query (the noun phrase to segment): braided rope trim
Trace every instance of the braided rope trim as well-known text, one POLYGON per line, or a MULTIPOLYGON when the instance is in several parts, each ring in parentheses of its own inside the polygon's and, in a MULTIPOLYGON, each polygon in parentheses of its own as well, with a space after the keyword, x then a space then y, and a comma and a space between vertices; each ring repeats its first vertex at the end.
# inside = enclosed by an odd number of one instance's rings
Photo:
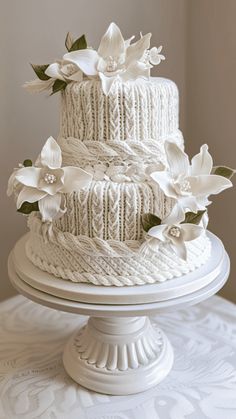
MULTIPOLYGON (((146 140, 138 141, 130 139, 123 141, 116 140, 104 142, 100 141, 82 141, 73 137, 63 138, 58 138, 58 142, 62 150, 64 157, 71 157, 72 154, 76 159, 77 155, 79 159, 98 160, 98 157, 112 157, 110 158, 121 157, 124 159, 144 159, 144 157, 154 158, 156 162, 160 158, 165 160, 165 155, 163 147, 164 143, 164 140, 157 141, 153 140, 146 140)), ((176 139, 176 136, 170 137, 166 140, 176 139)))
POLYGON ((51 242, 66 248, 70 251, 81 253, 91 256, 118 257, 130 258, 139 252, 144 241, 134 240, 129 240, 122 242, 118 240, 104 240, 97 237, 93 238, 83 235, 74 236, 72 233, 60 231, 55 225, 44 223, 42 223, 37 214, 31 213, 28 219, 28 226, 32 232, 42 236, 45 241, 51 242))
POLYGON ((179 266, 179 269, 168 267, 168 270, 156 272, 152 272, 143 274, 137 270, 136 274, 126 275, 96 274, 96 273, 72 271, 70 268, 64 268, 59 266, 55 266, 51 263, 44 260, 34 252, 29 241, 26 245, 26 254, 30 261, 36 266, 42 270, 54 275, 56 277, 66 280, 70 280, 76 283, 91 283, 95 285, 112 286, 128 286, 150 284, 158 282, 163 282, 170 279, 179 277, 192 271, 205 263, 210 255, 211 244, 209 239, 207 239, 205 248, 201 258, 197 258, 194 264, 191 264, 183 266, 179 266))

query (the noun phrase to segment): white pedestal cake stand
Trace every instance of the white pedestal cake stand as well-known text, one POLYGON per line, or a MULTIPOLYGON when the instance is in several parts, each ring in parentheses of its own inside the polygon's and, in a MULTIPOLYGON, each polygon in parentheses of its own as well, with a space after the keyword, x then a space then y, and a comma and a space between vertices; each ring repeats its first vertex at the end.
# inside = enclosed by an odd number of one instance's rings
POLYGON ((173 360, 173 351, 169 341, 163 332, 156 324, 150 322, 149 316, 157 312, 176 309, 197 303, 216 293, 224 284, 228 278, 230 265, 228 256, 221 241, 211 233, 207 233, 212 243, 212 254, 207 264, 184 276, 161 283, 150 285, 127 287, 111 287, 95 286, 88 284, 77 284, 59 279, 47 273, 43 272, 30 263, 25 254, 25 243, 27 239, 27 235, 19 240, 10 255, 8 265, 11 282, 19 292, 37 303, 56 309, 90 316, 88 322, 73 335, 66 345, 63 356, 63 360, 66 371, 76 382, 89 389, 106 394, 119 395, 124 395, 136 393, 146 390, 163 380, 172 368, 173 360))

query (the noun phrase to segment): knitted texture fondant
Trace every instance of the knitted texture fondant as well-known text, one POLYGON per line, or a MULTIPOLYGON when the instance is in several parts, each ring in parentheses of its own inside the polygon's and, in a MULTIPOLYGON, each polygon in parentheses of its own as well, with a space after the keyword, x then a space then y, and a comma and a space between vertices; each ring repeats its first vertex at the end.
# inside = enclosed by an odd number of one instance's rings
POLYGON ((152 77, 150 81, 139 80, 132 82, 114 84, 108 96, 103 94, 99 80, 70 83, 62 94, 60 135, 58 139, 62 152, 63 164, 80 167, 93 174, 93 180, 88 188, 75 193, 65 194, 66 214, 49 224, 42 222, 37 214, 31 214, 28 221, 31 233, 26 246, 27 257, 38 267, 58 277, 76 282, 86 282, 98 285, 114 286, 134 285, 159 282, 186 274, 204 263, 210 255, 210 241, 204 234, 192 242, 187 242, 187 261, 180 259, 168 244, 162 244, 156 253, 145 245, 146 239, 141 220, 142 213, 152 212, 162 219, 171 211, 173 204, 172 200, 166 197, 149 175, 154 171, 165 167, 166 161, 164 142, 168 139, 183 147, 183 138, 178 125, 179 104, 177 87, 172 81, 152 77))
POLYGON ((151 78, 150 81, 138 80, 135 82, 128 82, 124 83, 118 82, 114 84, 111 91, 107 97, 104 94, 99 80, 91 80, 80 83, 69 83, 62 95, 60 134, 63 137, 74 137, 82 141, 87 140, 107 142, 106 141, 133 139, 137 141, 144 139, 164 139, 178 132, 179 119, 178 116, 179 109, 178 104, 179 100, 177 87, 172 81, 160 78, 151 78))

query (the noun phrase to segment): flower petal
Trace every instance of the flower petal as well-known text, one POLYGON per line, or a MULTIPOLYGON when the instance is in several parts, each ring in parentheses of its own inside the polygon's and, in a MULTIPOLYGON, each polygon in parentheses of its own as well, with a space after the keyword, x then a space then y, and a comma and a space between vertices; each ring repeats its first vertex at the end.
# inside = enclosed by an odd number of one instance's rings
POLYGON ((166 140, 165 144, 165 148, 167 159, 171 173, 176 177, 180 175, 188 175, 189 167, 189 160, 187 154, 182 151, 175 143, 166 140))
POLYGON ((128 39, 124 41, 125 43, 125 48, 127 49, 130 45, 132 41, 135 37, 134 35, 132 36, 128 39))
POLYGON ((40 200, 47 195, 44 191, 39 191, 38 189, 26 186, 24 187, 23 187, 18 196, 17 200, 17 204, 16 205, 18 210, 20 208, 22 204, 26 201, 32 203, 40 200))
POLYGON ((162 224, 158 226, 155 226, 149 229, 148 234, 148 235, 153 237, 161 241, 165 241, 165 237, 164 237, 163 233, 167 227, 167 225, 166 224, 162 224))
POLYGON ((176 254, 182 259, 186 261, 187 257, 187 251, 186 246, 183 240, 180 240, 176 241, 172 241, 171 246, 176 254))
POLYGON ((185 212, 179 201, 176 201, 176 202, 173 208, 169 214, 162 220, 162 223, 169 224, 167 225, 172 225, 177 224, 185 220, 185 212))
POLYGON ((64 185, 61 190, 61 192, 68 193, 75 191, 78 191, 83 188, 89 186, 90 183, 92 179, 92 175, 77 167, 68 166, 63 168, 64 172, 64 185))
POLYGON ((60 70, 60 64, 58 63, 52 63, 52 64, 48 66, 49 67, 45 70, 45 74, 50 77, 54 79, 59 79, 65 81, 65 78, 61 75, 60 70))
POLYGON ((99 73, 100 81, 101 79, 103 93, 107 96, 110 92, 112 88, 113 84, 117 79, 117 77, 116 76, 112 77, 108 77, 103 74, 104 73, 99 73))
POLYGON ((162 49, 162 46, 158 47, 160 48, 155 47, 151 48, 149 52, 149 55, 150 61, 153 65, 157 65, 160 64, 161 60, 165 60, 165 57, 161 54, 160 53, 162 49))
POLYGON ((184 197, 179 198, 179 202, 181 206, 182 206, 184 210, 188 210, 192 211, 196 213, 198 210, 202 210, 206 208, 202 205, 201 205, 200 201, 197 200, 195 196, 186 196, 184 197))
POLYGON ((80 70, 84 73, 89 76, 94 76, 98 74, 97 69, 98 55, 96 51, 91 49, 85 49, 81 50, 75 51, 65 54, 63 57, 63 59, 73 63, 77 65, 80 70))
POLYGON ((213 161, 211 156, 209 152, 208 151, 208 147, 205 143, 202 147, 201 145, 200 153, 199 153, 192 158, 191 165, 191 175, 194 176, 201 175, 210 174, 213 166, 213 161))
POLYGON ((54 139, 53 137, 49 137, 42 149, 41 154, 41 163, 43 166, 47 166, 52 169, 56 169, 61 167, 62 160, 61 151, 61 150, 58 144, 54 139))
POLYGON ((58 193, 58 194, 51 196, 48 195, 41 199, 38 204, 40 213, 41 213, 43 222, 48 221, 52 221, 57 215, 60 210, 61 200, 61 194, 58 193))
POLYGON ((7 196, 11 196, 14 191, 14 186, 16 182, 16 175, 18 170, 14 170, 12 174, 10 176, 8 181, 7 192, 6 191, 7 195, 7 196))
POLYGON ((150 174, 150 177, 156 182, 157 182, 160 187, 166 196, 173 198, 178 198, 178 196, 173 186, 173 182, 169 172, 165 171, 158 171, 150 174))
POLYGON ((98 53, 101 57, 106 58, 110 56, 115 57, 120 57, 125 51, 125 42, 123 37, 119 28, 116 24, 112 22, 109 26, 105 34, 104 34, 102 38, 98 49, 98 53))
POLYGON ((120 74, 120 78, 125 82, 129 80, 135 80, 138 78, 140 78, 149 79, 150 75, 150 69, 145 63, 139 62, 133 62, 135 63, 130 64, 124 72, 120 74))
POLYGON ((195 239, 201 235, 203 231, 203 227, 199 225, 184 223, 185 224, 181 224, 181 228, 182 236, 184 241, 191 241, 195 239))
POLYGON ((15 175, 16 180, 22 184, 26 186, 34 187, 35 189, 38 185, 38 181, 39 183, 41 169, 40 168, 30 167, 26 167, 19 169, 15 175))
POLYGON ((143 57, 144 53, 148 48, 149 50, 151 35, 151 33, 148 33, 140 38, 138 41, 132 44, 127 48, 126 53, 126 61, 125 59, 126 66, 128 66, 133 62, 135 62, 139 60, 143 57))
POLYGON ((216 175, 202 175, 198 176, 190 176, 188 179, 190 183, 193 195, 198 196, 206 196, 206 197, 212 194, 217 194, 228 188, 233 187, 232 182, 228 179, 222 176, 216 175))

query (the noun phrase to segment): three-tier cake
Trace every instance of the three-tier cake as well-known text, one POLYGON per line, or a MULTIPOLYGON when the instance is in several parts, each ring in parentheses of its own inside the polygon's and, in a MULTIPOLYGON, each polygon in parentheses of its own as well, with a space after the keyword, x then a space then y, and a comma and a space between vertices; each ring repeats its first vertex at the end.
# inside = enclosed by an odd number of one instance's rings
POLYGON ((190 161, 184 151, 183 137, 179 128, 179 103, 178 90, 174 82, 167 79, 150 77, 150 68, 165 59, 160 48, 150 48, 150 34, 143 36, 135 43, 132 37, 126 42, 116 24, 111 24, 102 39, 98 51, 88 48, 84 35, 74 42, 68 33, 66 41, 68 52, 59 62, 44 66, 33 66, 39 79, 27 84, 28 90, 39 91, 50 89, 54 93, 61 90, 61 107, 60 132, 57 141, 49 137, 34 167, 28 159, 22 167, 14 171, 9 183, 9 192, 15 191, 18 210, 28 214, 29 238, 26 245, 26 254, 30 261, 39 268, 65 280, 111 286, 134 285, 159 282, 182 276, 206 263, 211 253, 211 243, 206 234, 208 197, 231 186, 230 178, 234 172, 229 169, 220 167, 214 168, 207 146, 203 146, 198 154, 190 161))

